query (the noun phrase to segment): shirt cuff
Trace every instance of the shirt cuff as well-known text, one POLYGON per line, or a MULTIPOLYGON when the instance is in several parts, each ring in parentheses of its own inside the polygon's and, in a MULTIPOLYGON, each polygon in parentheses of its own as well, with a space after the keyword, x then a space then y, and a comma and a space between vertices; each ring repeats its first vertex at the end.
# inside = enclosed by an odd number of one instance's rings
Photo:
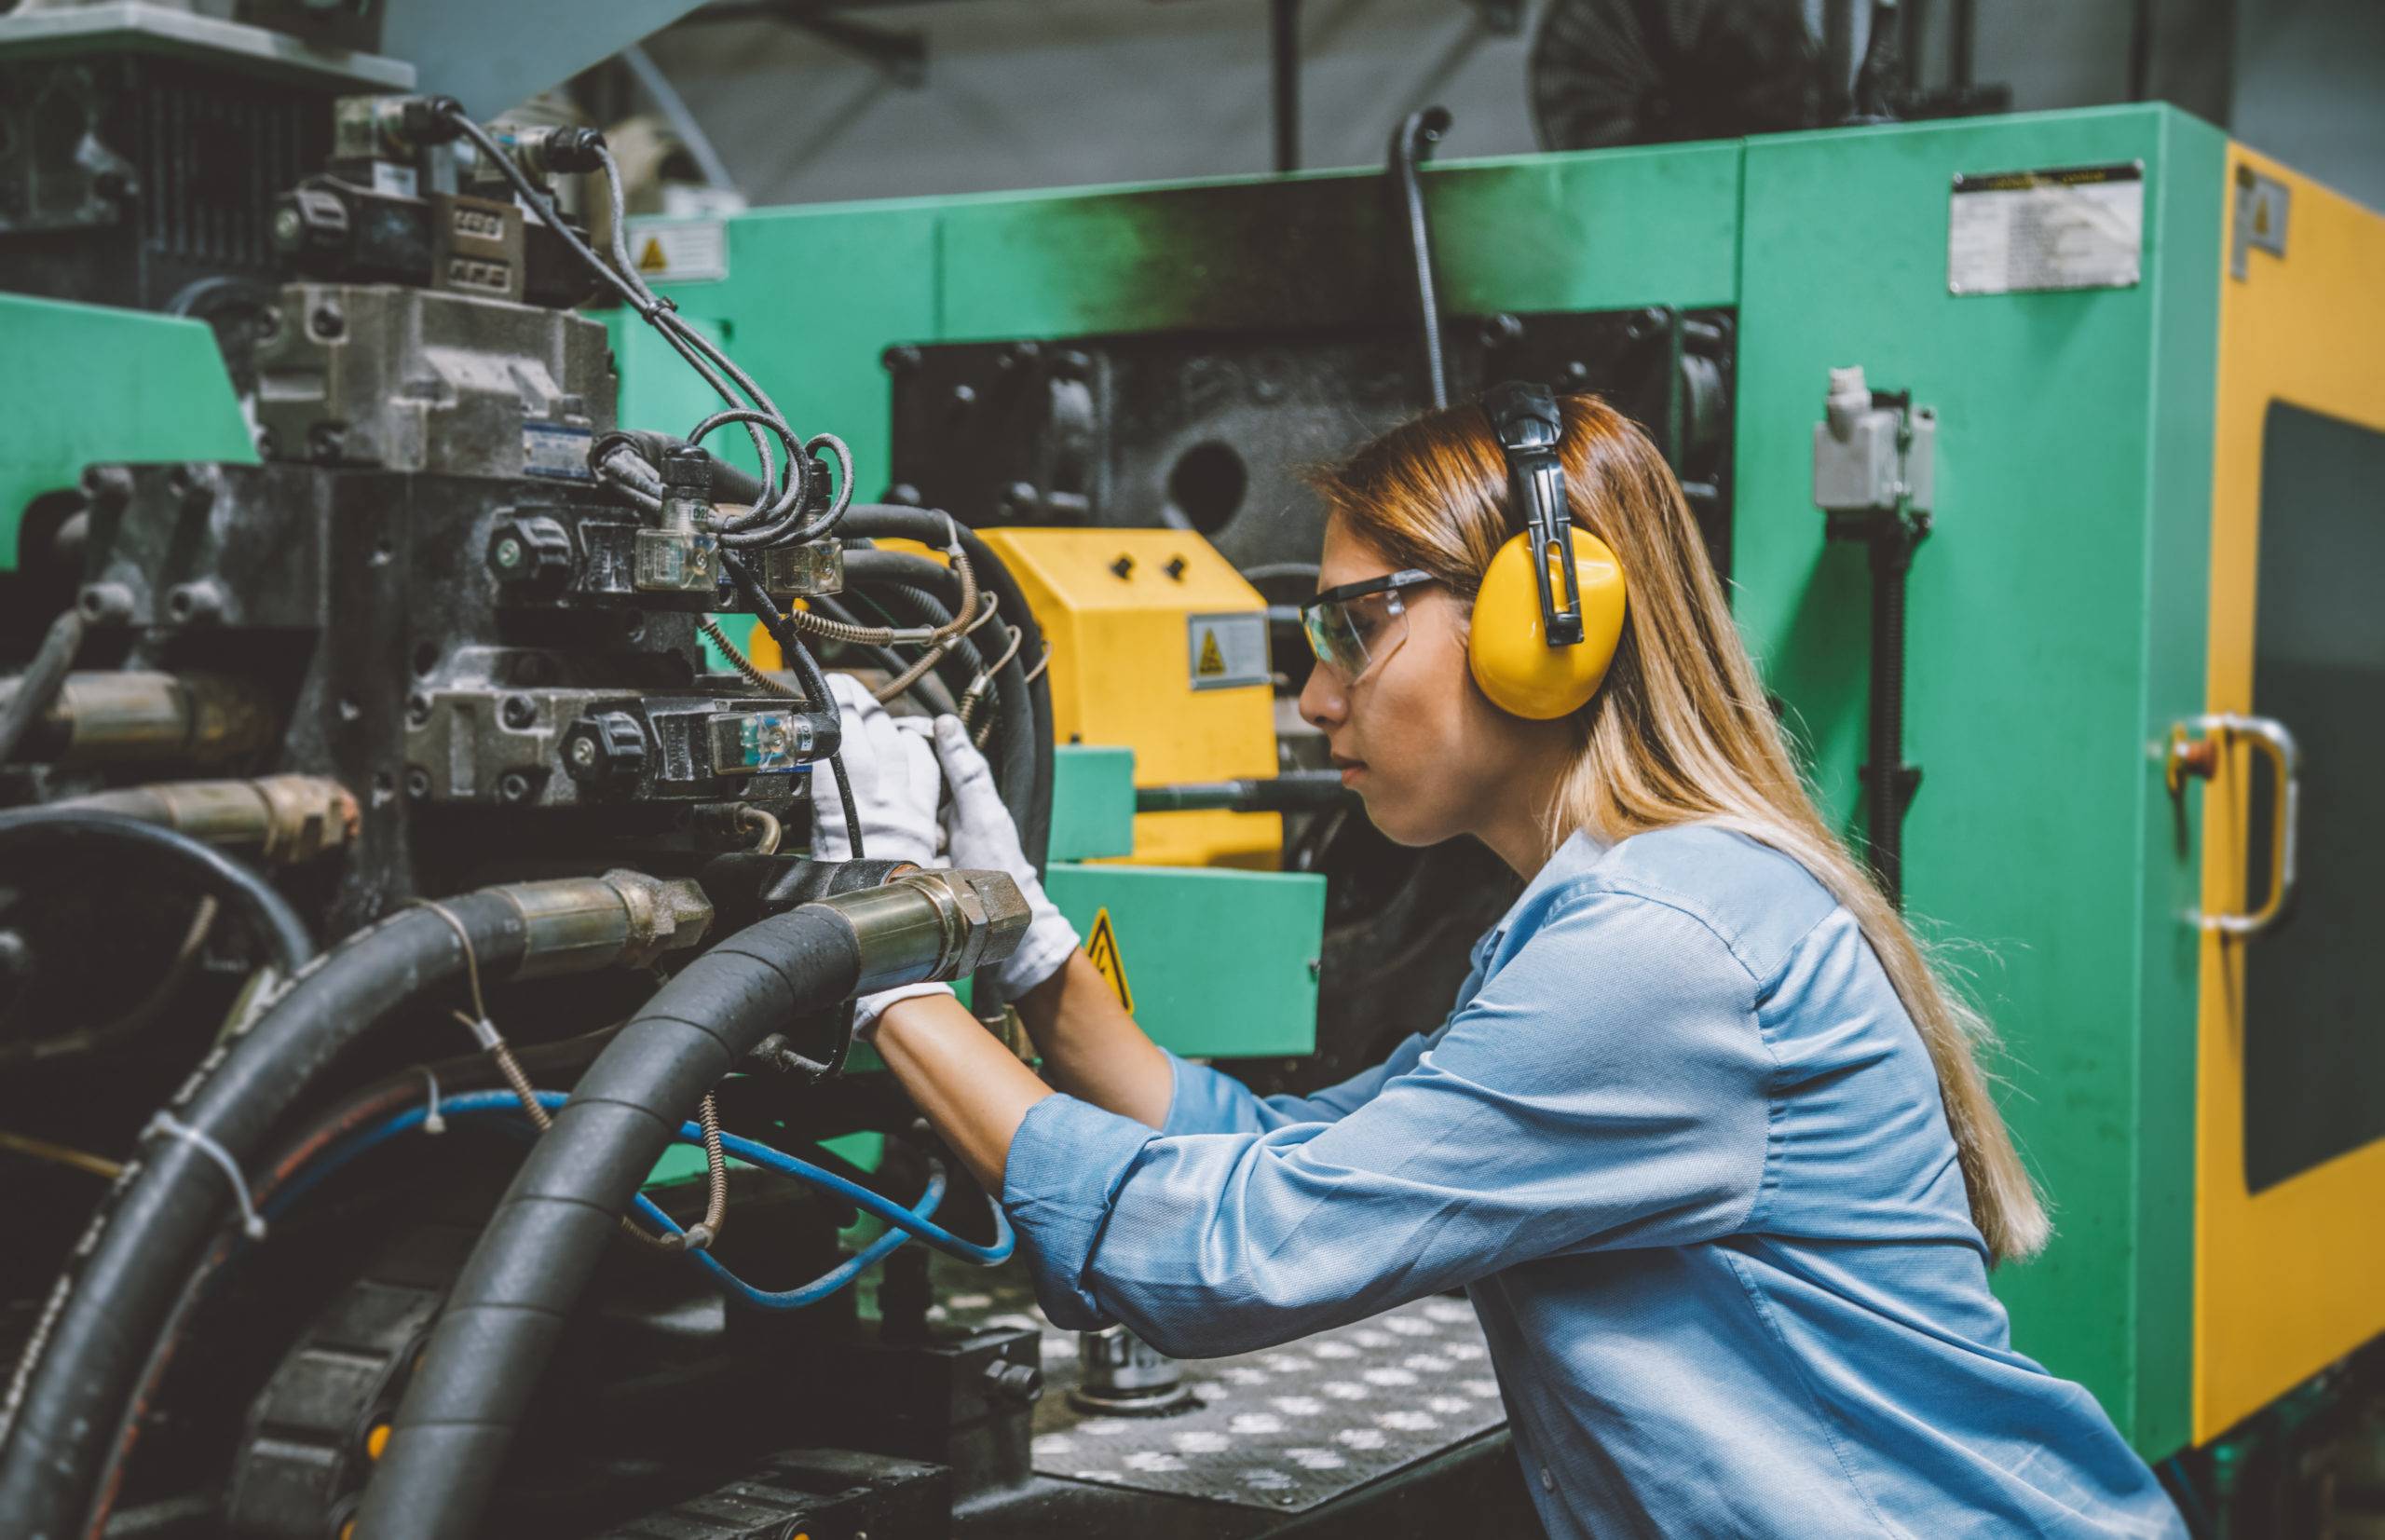
POLYGON ((1097 1329, 1111 1323, 1087 1284, 1091 1260, 1120 1188, 1147 1143, 1158 1135, 1150 1126, 1064 1095, 1052 1095, 1033 1104, 1013 1138, 1006 1159, 1002 1197, 1004 1210, 1020 1234, 1042 1309, 1053 1324, 1065 1329, 1097 1329))

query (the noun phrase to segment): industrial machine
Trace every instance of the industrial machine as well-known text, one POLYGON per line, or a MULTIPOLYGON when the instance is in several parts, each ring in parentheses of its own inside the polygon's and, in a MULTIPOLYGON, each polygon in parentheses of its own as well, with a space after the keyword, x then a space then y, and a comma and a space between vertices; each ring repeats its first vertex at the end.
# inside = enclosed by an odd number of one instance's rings
POLYGON ((1997 1279, 2021 1348, 2091 1387, 2187 1502, 2235 1533, 2308 1533, 2376 1372, 2385 1075, 2354 934, 2380 835, 2353 785, 2370 719, 2345 707, 2385 660, 2364 593, 2385 404, 2359 341, 2385 334, 2385 222, 2164 107, 1964 121, 1419 167, 1436 123, 1403 124, 1388 170, 622 223, 601 137, 501 110, 667 19, 668 7, 518 6, 471 25, 443 9, 252 5, 227 21, 122 2, 0 17, 0 1139, 19 1243, 0 1255, 0 1533, 314 1537, 418 1533, 706 1537, 1503 1533, 1528 1523, 1471 1314, 1438 1299, 1269 1355, 1173 1366, 1122 1333, 1057 1334, 1033 1312, 997 1220, 850 1036, 842 1004, 866 985, 970 973, 1016 934, 1015 894, 996 876, 807 860, 810 830, 841 815, 829 670, 975 729, 1053 897, 1153 1036, 1272 1088, 1329 1083, 1438 1018, 1512 880, 1481 851, 1394 849, 1315 770, 1290 606, 1312 588, 1319 516, 1298 474, 1431 400, 1516 376, 1608 394, 1651 429, 1679 473, 1815 783, 1928 930, 1981 945, 1972 980, 2004 1033, 2008 1115, 2056 1205, 2054 1248, 1997 1279))

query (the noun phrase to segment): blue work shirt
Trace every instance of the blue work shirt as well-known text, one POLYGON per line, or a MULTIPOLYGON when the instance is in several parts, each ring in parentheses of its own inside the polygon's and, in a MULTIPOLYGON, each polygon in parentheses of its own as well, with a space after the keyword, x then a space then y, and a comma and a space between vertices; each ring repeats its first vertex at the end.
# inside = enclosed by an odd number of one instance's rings
POLYGON ((1055 1095, 1030 1110, 1009 1152, 1002 1201, 1029 1247, 1043 1309, 1067 1329, 1122 1321, 1165 1353, 1192 1357, 1248 1352, 1464 1285, 1480 1317, 1532 1494, 1552 1535, 2184 1535, 2174 1506, 2090 1394, 2011 1350, 1926 1047, 1851 915, 1795 861, 1737 833, 1686 825, 1602 846, 1581 835, 1565 843, 1480 946, 1452 1016, 1367 1073, 1313 1097, 1259 1097, 1222 1073, 1179 1061, 1165 1131, 1055 1095))

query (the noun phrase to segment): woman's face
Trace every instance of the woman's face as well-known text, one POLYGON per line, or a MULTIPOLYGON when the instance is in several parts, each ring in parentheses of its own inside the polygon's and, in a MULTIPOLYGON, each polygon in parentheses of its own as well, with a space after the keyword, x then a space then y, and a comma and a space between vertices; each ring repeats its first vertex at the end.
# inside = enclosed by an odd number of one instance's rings
MULTIPOLYGON (((1404 612, 1393 617, 1381 597, 1358 602, 1374 607, 1361 617, 1372 628, 1367 663, 1354 679, 1321 662, 1312 673, 1299 701, 1302 716, 1325 733, 1333 763, 1363 800, 1373 825, 1402 846, 1425 846, 1466 833, 1481 834, 1500 811, 1515 811, 1514 798, 1535 795, 1552 741, 1548 724, 1529 723, 1496 709, 1473 683, 1467 663, 1465 606, 1438 583, 1403 590, 1396 598, 1404 612)), ((1333 519, 1329 521, 1318 577, 1319 592, 1389 574, 1396 566, 1333 519)))

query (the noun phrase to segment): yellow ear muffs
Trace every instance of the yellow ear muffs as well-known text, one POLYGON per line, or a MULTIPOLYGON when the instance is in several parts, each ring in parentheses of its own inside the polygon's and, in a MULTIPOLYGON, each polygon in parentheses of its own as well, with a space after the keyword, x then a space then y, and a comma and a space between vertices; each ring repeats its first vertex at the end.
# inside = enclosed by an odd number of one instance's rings
MULTIPOLYGON (((1493 703, 1511 714, 1533 720, 1556 719, 1580 708, 1593 697, 1606 675, 1620 639, 1627 608, 1627 587, 1621 565, 1610 548, 1594 534, 1568 526, 1579 591, 1584 639, 1577 645, 1550 647, 1546 640, 1530 536, 1520 534, 1505 542, 1487 568, 1474 606, 1468 649, 1471 676, 1493 703)), ((1561 581, 1552 562, 1552 577, 1561 592, 1561 581)))

